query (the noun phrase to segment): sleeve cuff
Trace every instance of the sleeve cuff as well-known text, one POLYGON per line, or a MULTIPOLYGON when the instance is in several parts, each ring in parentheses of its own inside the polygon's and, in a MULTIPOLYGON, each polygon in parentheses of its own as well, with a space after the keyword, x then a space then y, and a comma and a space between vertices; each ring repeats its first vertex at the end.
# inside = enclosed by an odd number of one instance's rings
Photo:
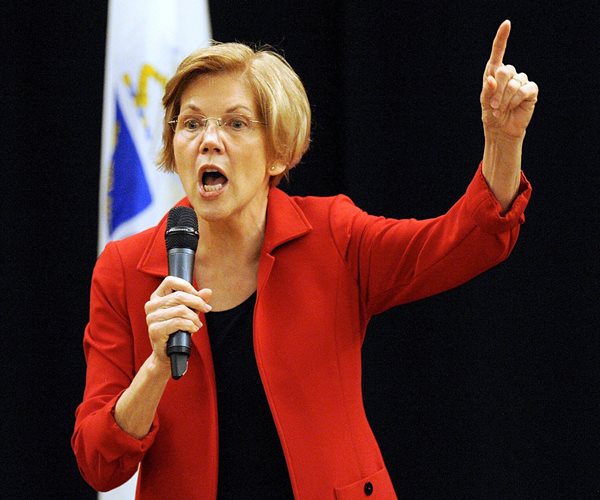
POLYGON ((98 425, 96 431, 99 435, 103 435, 104 439, 98 439, 99 447, 99 452, 107 462, 110 462, 128 457, 127 461, 132 460, 139 461, 152 445, 156 437, 159 427, 158 415, 155 415, 149 432, 143 438, 138 439, 124 431, 118 424, 114 417, 114 411, 116 404, 122 393, 119 393, 116 397, 100 410, 104 415, 96 421, 98 425), (107 435, 111 438, 106 439, 107 435))
POLYGON ((522 172, 519 189, 517 195, 508 211, 502 214, 502 208, 491 191, 482 173, 482 164, 480 163, 476 173, 466 192, 466 204, 468 212, 470 213, 478 226, 486 233, 494 234, 508 231, 525 222, 525 217, 524 212, 531 196, 532 189, 531 185, 522 172))

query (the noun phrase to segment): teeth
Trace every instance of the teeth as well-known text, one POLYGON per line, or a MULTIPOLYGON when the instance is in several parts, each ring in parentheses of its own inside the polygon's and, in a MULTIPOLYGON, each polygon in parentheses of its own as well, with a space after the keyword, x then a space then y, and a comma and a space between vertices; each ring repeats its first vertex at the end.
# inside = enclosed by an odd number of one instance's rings
POLYGON ((223 186, 220 182, 219 184, 211 185, 203 185, 203 189, 208 192, 214 192, 220 190, 223 186))

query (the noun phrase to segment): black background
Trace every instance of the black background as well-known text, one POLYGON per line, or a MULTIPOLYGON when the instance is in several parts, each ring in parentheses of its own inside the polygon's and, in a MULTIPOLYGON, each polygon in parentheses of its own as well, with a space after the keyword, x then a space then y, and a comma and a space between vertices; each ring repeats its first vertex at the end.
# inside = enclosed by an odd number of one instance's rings
MULTIPOLYGON (((528 74, 540 86, 540 100, 525 142, 523 168, 535 187, 518 245, 508 261, 456 290, 387 312, 373 321, 364 349, 365 406, 400 498, 597 498, 600 494, 598 287, 598 222, 600 7, 598 0, 559 2, 420 2, 373 0, 368 2, 223 0, 210 2, 214 39, 269 43, 285 54, 306 85, 314 113, 313 143, 285 190, 295 194, 348 194, 368 212, 396 217, 431 217, 444 212, 462 193, 481 158, 483 146, 478 97, 483 70, 497 26, 508 17, 513 28, 505 60, 528 74)), ((0 498, 95 498, 95 494, 80 478, 69 444, 75 409, 82 395, 85 371, 80 339, 87 319, 89 278, 95 261, 106 15, 104 2, 2 2, 2 235, 2 376, 0 498)))

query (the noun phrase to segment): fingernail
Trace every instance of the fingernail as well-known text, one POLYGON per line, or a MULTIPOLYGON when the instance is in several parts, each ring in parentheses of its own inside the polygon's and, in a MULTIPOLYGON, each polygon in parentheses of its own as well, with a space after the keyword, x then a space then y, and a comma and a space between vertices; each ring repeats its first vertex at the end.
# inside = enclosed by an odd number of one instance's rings
POLYGON ((496 99, 492 99, 490 103, 491 107, 494 108, 498 108, 499 106, 499 101, 496 99))

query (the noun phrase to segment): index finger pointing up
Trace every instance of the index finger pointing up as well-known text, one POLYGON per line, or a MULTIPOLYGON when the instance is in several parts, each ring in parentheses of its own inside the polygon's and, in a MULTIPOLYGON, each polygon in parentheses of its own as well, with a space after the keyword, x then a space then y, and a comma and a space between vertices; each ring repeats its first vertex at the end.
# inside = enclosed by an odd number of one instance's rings
POLYGON ((491 53, 489 61, 490 65, 494 66, 498 66, 502 64, 503 59, 505 52, 511 28, 511 24, 509 20, 505 20, 499 27, 493 42, 491 53))

